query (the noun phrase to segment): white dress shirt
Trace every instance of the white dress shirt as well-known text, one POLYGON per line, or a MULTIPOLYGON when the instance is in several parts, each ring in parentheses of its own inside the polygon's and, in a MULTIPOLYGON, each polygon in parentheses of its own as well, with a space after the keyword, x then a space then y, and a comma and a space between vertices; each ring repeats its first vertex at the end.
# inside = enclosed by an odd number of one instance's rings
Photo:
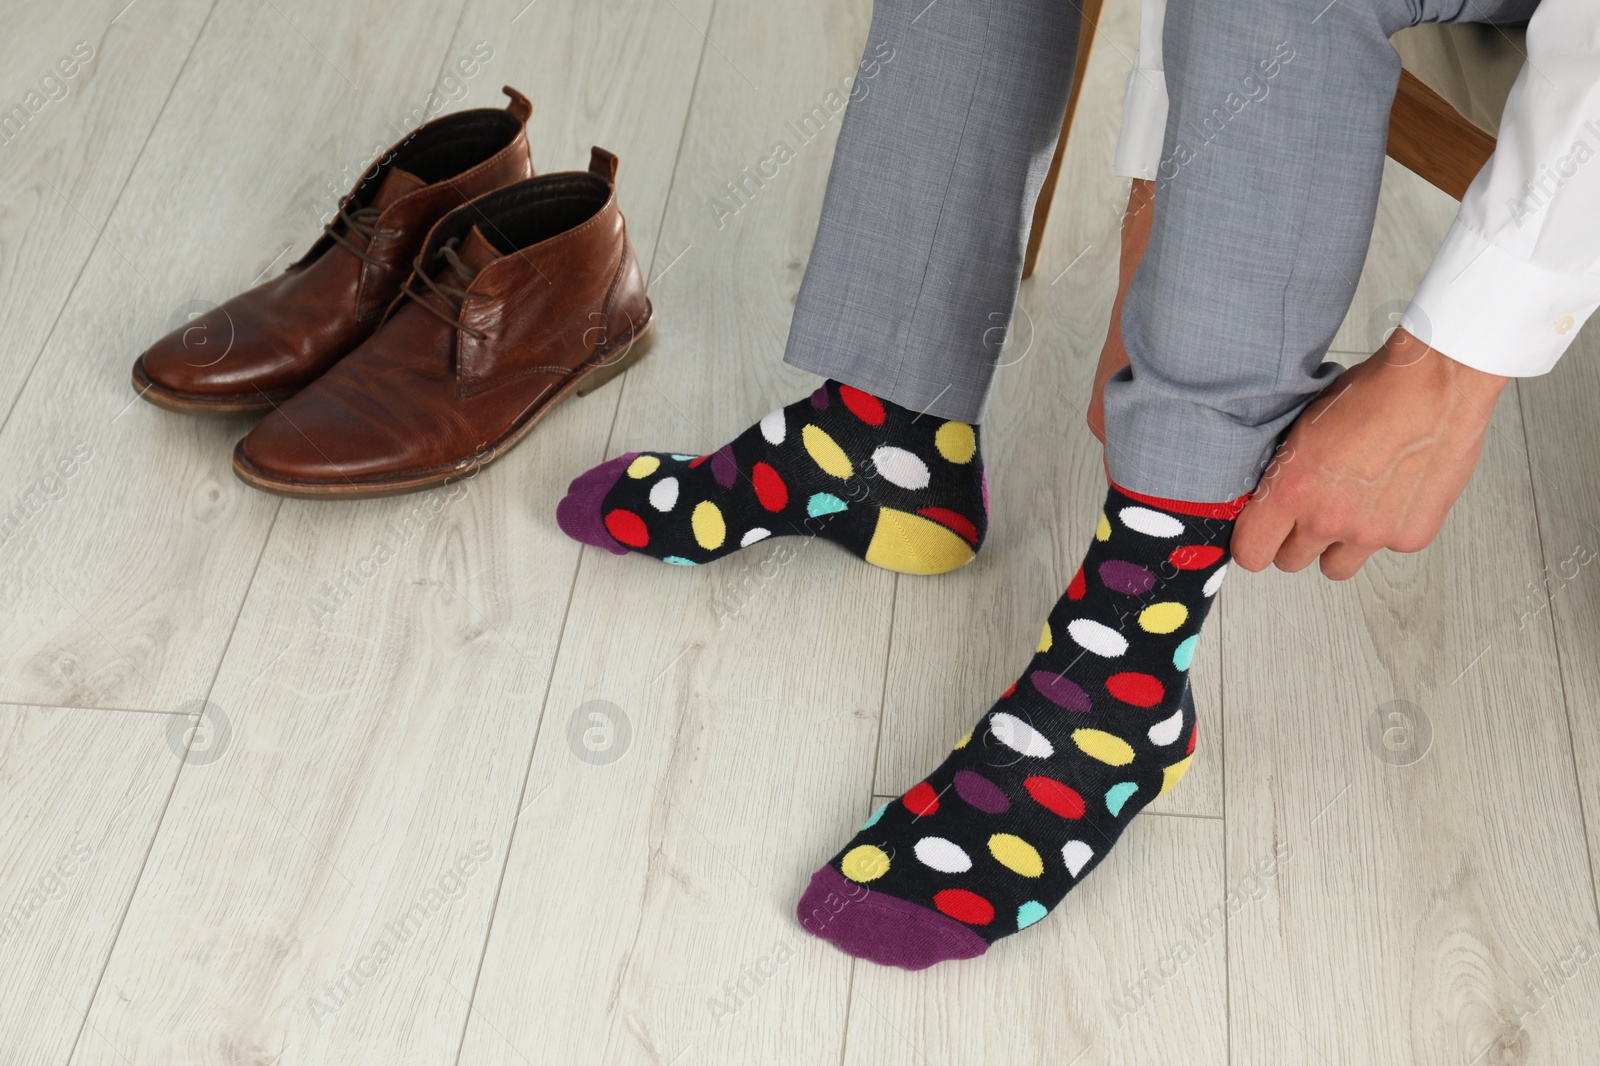
MULTIPOLYGON (((1495 152, 1468 189, 1458 213, 1402 322, 1436 350, 1468 366, 1504 376, 1534 376, 1550 370, 1600 303, 1600 3, 1595 0, 1542 0, 1527 29, 1527 58, 1503 110, 1495 152)), ((1167 0, 1141 0, 1140 47, 1128 77, 1123 124, 1114 160, 1118 175, 1155 180, 1159 165, 1168 104, 1161 54, 1161 37, 1167 0)))

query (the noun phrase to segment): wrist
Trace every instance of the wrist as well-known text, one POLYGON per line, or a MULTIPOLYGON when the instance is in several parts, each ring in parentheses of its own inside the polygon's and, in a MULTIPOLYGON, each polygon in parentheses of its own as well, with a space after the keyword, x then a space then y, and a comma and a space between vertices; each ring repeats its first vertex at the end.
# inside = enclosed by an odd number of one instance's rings
POLYGON ((1397 386, 1458 394, 1473 403, 1492 406, 1511 379, 1474 368, 1450 358, 1444 353, 1431 347, 1403 329, 1396 329, 1374 356, 1375 369, 1397 386))

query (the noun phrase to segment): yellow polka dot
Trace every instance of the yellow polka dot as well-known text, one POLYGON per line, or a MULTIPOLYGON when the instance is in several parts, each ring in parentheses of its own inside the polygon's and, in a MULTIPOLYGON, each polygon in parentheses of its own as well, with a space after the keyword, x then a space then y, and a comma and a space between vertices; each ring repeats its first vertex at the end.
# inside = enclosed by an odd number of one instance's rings
POLYGON ((723 544, 726 534, 726 527, 722 514, 716 505, 709 501, 702 501, 694 509, 691 520, 692 527, 697 543, 706 550, 714 550, 723 544))
POLYGON ((952 421, 944 423, 936 432, 935 441, 936 448, 942 457, 955 464, 965 464, 971 460, 976 450, 975 434, 971 426, 963 422, 952 421))
POLYGON ((1105 514, 1102 511, 1097 524, 1095 534, 1096 541, 1105 542, 1110 538, 1111 532, 1111 527, 1105 514))
POLYGON ((849 479, 853 473, 852 464, 844 452, 830 436, 815 425, 807 424, 802 431, 803 444, 808 453, 821 469, 832 476, 842 479, 849 479))
POLYGON ((1188 612, 1187 606, 1177 602, 1164 602, 1149 606, 1142 611, 1139 617, 1139 625, 1147 632, 1157 634, 1172 633, 1187 620, 1188 612))
POLYGON ((1134 752, 1131 746, 1120 738, 1104 731, 1082 728, 1073 732, 1072 739, 1082 752, 1090 757, 1113 766, 1125 766, 1134 760, 1134 752))
POLYGON ((660 459, 651 455, 638 455, 627 468, 628 476, 635 479, 642 479, 654 473, 660 466, 660 459))
POLYGON ((874 880, 889 872, 889 859, 886 853, 874 846, 865 844, 858 846, 847 853, 841 861, 841 871, 848 879, 860 883, 874 880))
POLYGON ((1175 786, 1188 770, 1193 758, 1190 756, 1164 769, 1164 779, 1161 794, 1164 794, 1175 786))
POLYGON ((959 750, 965 747, 970 741, 973 734, 970 729, 954 746, 954 750, 959 750))
POLYGON ((1047 621, 1043 627, 1041 635, 1036 651, 1041 653, 1050 650, 1053 644, 1053 639, 1051 630, 1047 621))
POLYGON ((1037 877, 1042 874, 1044 867, 1042 859, 1036 849, 1015 835, 1001 833, 992 835, 988 843, 989 850, 996 860, 1019 875, 1026 877, 1037 877))
POLYGON ((972 560, 975 552, 965 540, 944 526, 917 515, 882 506, 879 512, 873 535, 864 558, 870 564, 898 572, 922 575, 941 574, 955 569, 972 560))

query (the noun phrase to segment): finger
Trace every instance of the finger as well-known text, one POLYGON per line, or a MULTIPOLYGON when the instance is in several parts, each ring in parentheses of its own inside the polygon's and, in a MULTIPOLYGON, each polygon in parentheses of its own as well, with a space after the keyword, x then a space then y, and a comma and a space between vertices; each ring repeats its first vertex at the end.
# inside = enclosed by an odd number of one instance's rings
POLYGON ((1335 542, 1321 556, 1319 565, 1323 574, 1331 580, 1344 581, 1354 576, 1374 553, 1373 549, 1362 548, 1347 542, 1335 542))
POLYGON ((1247 503, 1236 522, 1230 546, 1230 552, 1234 561, 1244 569, 1253 572, 1261 572, 1271 565, 1283 541, 1294 527, 1294 517, 1288 509, 1274 504, 1270 497, 1258 504, 1254 498, 1247 503))
POLYGON ((1310 535, 1303 526, 1297 525, 1284 540, 1273 560, 1278 569, 1288 572, 1297 572, 1306 568, 1322 554, 1332 542, 1328 538, 1310 535))

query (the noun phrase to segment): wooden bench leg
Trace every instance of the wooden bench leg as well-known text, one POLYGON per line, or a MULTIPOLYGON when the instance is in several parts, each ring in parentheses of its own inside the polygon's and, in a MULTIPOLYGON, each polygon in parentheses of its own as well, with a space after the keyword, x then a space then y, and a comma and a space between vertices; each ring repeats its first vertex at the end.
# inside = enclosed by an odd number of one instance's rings
POLYGON ((1022 277, 1030 277, 1034 272, 1042 241, 1051 204, 1057 184, 1065 148, 1084 81, 1089 58, 1103 6, 1103 0, 1082 0, 1082 20, 1075 67, 1062 128, 1049 170, 1040 191, 1036 204, 1027 247, 1022 277))

